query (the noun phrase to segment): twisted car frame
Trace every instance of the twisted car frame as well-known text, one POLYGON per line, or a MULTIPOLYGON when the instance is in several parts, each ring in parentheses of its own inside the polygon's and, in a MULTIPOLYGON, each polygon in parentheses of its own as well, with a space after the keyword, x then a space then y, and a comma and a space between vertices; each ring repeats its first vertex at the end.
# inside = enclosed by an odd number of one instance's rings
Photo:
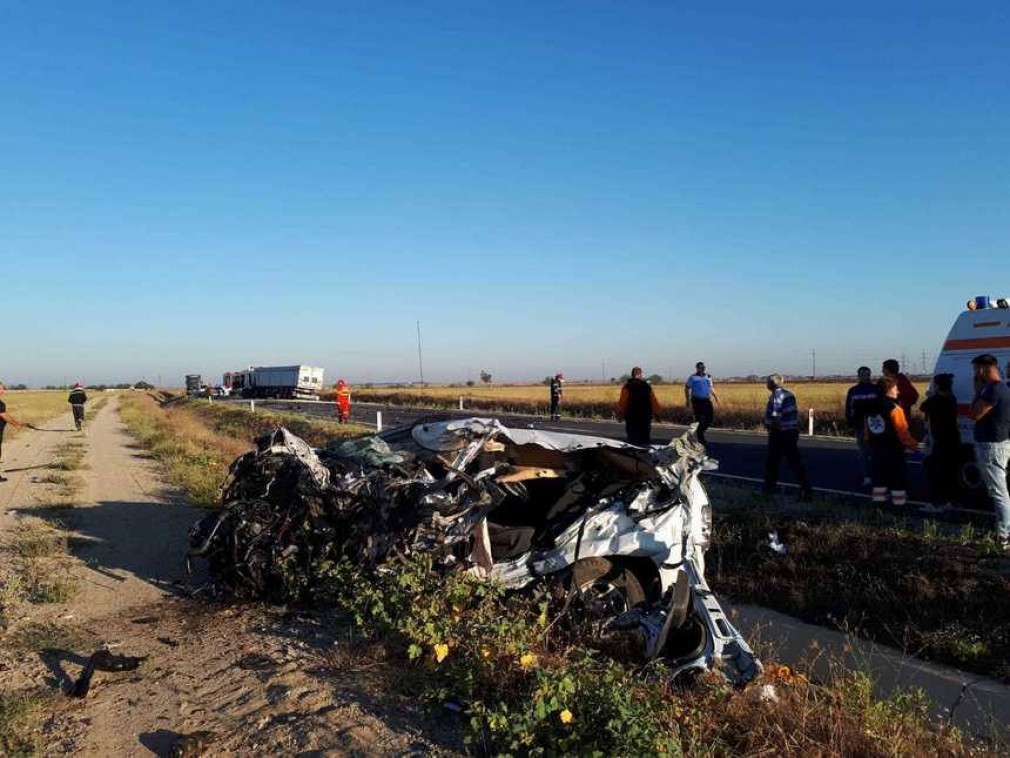
POLYGON ((346 559, 374 567, 417 551, 434 551, 442 568, 463 570, 518 591, 546 584, 565 593, 566 609, 597 642, 642 661, 663 657, 676 678, 716 668, 737 686, 747 683, 761 671, 759 660, 729 620, 705 579, 705 551, 710 544, 712 509, 699 474, 717 467, 690 430, 667 446, 637 447, 606 438, 506 427, 493 418, 426 421, 373 436, 314 449, 283 428, 257 440, 257 448, 235 460, 222 494, 222 509, 195 524, 190 535, 190 557, 208 561, 212 588, 242 596, 287 601, 310 598, 312 570, 322 560, 346 559))

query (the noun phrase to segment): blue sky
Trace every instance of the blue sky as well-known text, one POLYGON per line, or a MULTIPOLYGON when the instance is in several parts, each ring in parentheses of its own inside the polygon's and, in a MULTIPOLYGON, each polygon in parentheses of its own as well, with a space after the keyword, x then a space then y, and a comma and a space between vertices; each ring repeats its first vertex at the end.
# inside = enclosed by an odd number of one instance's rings
POLYGON ((929 361, 969 295, 1010 291, 1006 253, 1010 230, 1010 7, 1005 2, 739 3, 607 2, 272 3, 242 2, 7 4, 0 18, 0 269, 5 350, 0 376, 12 382, 156 378, 177 385, 186 371, 210 375, 251 364, 310 362, 356 382, 417 378, 416 321, 420 319, 427 380, 461 380, 485 367, 500 379, 618 375, 635 363, 661 374, 685 374, 702 358, 716 375, 808 371, 814 349, 819 373, 848 371, 893 355, 929 361))

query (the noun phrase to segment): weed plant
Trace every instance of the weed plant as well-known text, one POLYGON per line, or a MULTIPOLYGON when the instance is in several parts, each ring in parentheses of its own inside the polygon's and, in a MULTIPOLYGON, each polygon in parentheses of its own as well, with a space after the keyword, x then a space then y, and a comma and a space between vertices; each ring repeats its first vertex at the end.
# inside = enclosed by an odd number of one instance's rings
POLYGON ((963 755, 988 753, 984 746, 971 744, 954 728, 930 725, 927 704, 920 694, 902 691, 884 701, 873 696, 873 682, 866 674, 846 673, 830 685, 817 685, 789 667, 767 664, 766 676, 743 691, 734 690, 717 674, 702 677, 687 689, 671 686, 668 673, 659 663, 642 668, 623 665, 570 642, 557 633, 551 603, 543 596, 521 597, 457 571, 441 575, 428 556, 418 555, 395 567, 373 572, 345 564, 319 565, 317 599, 351 614, 361 635, 386 649, 381 659, 396 668, 394 685, 402 694, 440 706, 454 703, 462 712, 465 737, 471 751, 481 755, 677 755, 702 756, 757 755, 963 755))

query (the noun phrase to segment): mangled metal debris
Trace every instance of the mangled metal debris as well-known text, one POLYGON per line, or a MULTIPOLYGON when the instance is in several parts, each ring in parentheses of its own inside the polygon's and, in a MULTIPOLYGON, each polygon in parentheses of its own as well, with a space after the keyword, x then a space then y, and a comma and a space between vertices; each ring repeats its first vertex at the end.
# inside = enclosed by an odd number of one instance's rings
POLYGON ((645 661, 662 655, 678 675, 718 667, 733 683, 746 683, 760 671, 759 661, 729 620, 705 580, 705 552, 711 536, 711 508, 698 474, 716 465, 689 432, 666 447, 638 448, 609 439, 504 427, 497 420, 476 418, 421 424, 315 450, 283 428, 257 440, 257 448, 234 461, 224 490, 221 510, 193 525, 190 556, 207 560, 213 586, 238 596, 285 602, 311 597, 311 567, 323 560, 348 559, 369 567, 418 551, 433 551, 444 565, 519 589, 547 582, 566 588, 570 607, 605 647, 645 661))

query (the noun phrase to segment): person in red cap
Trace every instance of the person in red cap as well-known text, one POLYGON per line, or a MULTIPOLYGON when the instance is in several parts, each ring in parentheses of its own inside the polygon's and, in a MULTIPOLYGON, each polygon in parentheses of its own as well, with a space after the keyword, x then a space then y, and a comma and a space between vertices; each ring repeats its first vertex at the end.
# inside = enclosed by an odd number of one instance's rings
POLYGON ((351 394, 349 385, 342 378, 337 381, 336 388, 335 397, 338 409, 338 419, 340 423, 348 423, 350 414, 350 406, 351 394))
MULTIPOLYGON (((17 428, 24 425, 7 411, 6 403, 2 400, 2 395, 6 393, 6 386, 4 382, 0 382, 0 461, 2 461, 2 444, 4 431, 8 423, 17 428)), ((0 469, 0 482, 6 482, 7 478, 0 469)))
POLYGON ((71 406, 75 426, 77 431, 81 431, 85 415, 85 405, 87 398, 82 382, 76 382, 73 387, 68 397, 68 402, 71 406))
POLYGON ((560 406, 563 395, 563 374, 558 373, 551 379, 550 386, 550 417, 552 421, 556 420, 560 420, 560 406))

